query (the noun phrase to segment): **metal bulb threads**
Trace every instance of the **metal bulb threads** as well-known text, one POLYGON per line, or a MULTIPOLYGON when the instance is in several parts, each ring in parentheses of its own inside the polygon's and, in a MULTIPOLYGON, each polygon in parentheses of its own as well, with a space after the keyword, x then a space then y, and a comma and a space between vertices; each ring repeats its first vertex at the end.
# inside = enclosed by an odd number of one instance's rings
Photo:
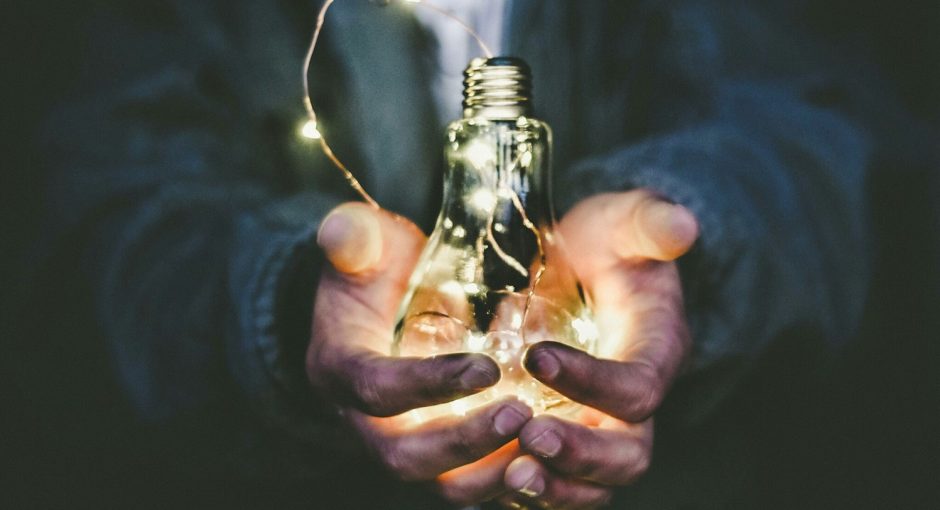
POLYGON ((527 64, 522 59, 511 57, 478 58, 471 61, 464 73, 464 118, 482 117, 488 120, 514 120, 520 117, 531 115, 532 99, 531 73, 527 64))

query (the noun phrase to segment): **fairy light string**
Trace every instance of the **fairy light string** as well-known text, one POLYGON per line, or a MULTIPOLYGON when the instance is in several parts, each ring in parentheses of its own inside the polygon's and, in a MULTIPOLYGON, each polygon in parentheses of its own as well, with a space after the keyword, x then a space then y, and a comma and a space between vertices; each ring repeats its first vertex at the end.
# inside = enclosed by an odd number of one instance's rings
MULTIPOLYGON (((303 95, 303 103, 308 119, 302 131, 307 138, 317 139, 324 153, 334 166, 340 170, 348 183, 365 201, 375 208, 381 207, 364 188, 352 172, 336 155, 323 134, 319 129, 318 117, 311 99, 309 83, 309 75, 312 58, 324 26, 327 12, 336 0, 325 0, 318 13, 314 31, 303 62, 302 71, 303 95)), ((469 25, 449 11, 422 0, 400 0, 396 3, 414 4, 433 11, 448 18, 455 22, 473 38, 487 58, 492 58, 493 54, 477 32, 472 29, 469 25)), ((390 4, 393 0, 376 1, 371 1, 379 6, 385 6, 390 4)))
POLYGON ((302 73, 303 85, 303 103, 309 119, 303 130, 305 136, 318 140, 322 150, 329 160, 340 170, 351 187, 368 203, 374 208, 379 209, 379 205, 363 187, 355 176, 335 154, 326 139, 318 129, 318 119, 310 97, 309 80, 308 76, 312 57, 324 25, 326 14, 334 0, 326 0, 318 14, 314 32, 304 60, 302 73))
MULTIPOLYGON (((303 104, 308 120, 301 130, 304 137, 317 140, 324 154, 341 173, 352 188, 365 202, 377 209, 382 208, 364 188, 354 174, 339 158, 334 152, 319 126, 318 117, 310 95, 309 77, 312 59, 325 23, 327 13, 336 0, 325 0, 318 12, 315 27, 302 66, 303 104)), ((534 295, 546 268, 546 257, 539 230, 530 220, 518 196, 513 190, 509 189, 513 206, 521 216, 524 224, 535 236, 539 256, 538 261, 538 268, 531 282, 526 298, 519 331, 521 338, 525 339, 524 329, 534 295)), ((493 58, 494 54, 478 33, 464 21, 451 12, 425 0, 369 0, 373 4, 382 7, 395 3, 402 4, 412 4, 432 11, 453 21, 472 37, 482 53, 487 58, 493 58)), ((499 257, 512 268, 524 275, 529 274, 524 267, 501 249, 491 233, 492 218, 487 233, 487 239, 499 257)), ((518 157, 511 163, 509 171, 513 172, 518 164, 518 157)), ((451 316, 447 318, 457 320, 451 316)))

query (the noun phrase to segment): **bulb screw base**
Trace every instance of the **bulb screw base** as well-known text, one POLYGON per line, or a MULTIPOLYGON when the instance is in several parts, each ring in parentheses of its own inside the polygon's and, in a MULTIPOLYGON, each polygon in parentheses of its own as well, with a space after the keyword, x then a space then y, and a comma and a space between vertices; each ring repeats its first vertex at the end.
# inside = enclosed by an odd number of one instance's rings
POLYGON ((478 58, 471 61, 464 73, 463 110, 464 118, 482 117, 488 120, 514 120, 523 116, 531 116, 532 102, 531 72, 529 67, 522 59, 511 57, 497 57, 493 58, 478 58))

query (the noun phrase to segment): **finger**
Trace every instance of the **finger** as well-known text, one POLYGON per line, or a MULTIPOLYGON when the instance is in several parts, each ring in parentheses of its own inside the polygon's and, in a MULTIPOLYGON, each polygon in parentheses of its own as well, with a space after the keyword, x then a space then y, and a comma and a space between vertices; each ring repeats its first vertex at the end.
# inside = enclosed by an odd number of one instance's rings
POLYGON ((644 421, 658 408, 666 391, 669 375, 663 374, 646 361, 617 361, 596 358, 580 350, 555 342, 541 342, 530 347, 526 352, 523 363, 527 370, 538 380, 576 401, 602 411, 621 420, 634 423, 644 421))
MULTIPOLYGON (((340 354, 338 360, 328 359, 318 360, 310 372, 311 382, 314 388, 324 388, 332 400, 351 406, 373 416, 393 416, 412 409, 446 402, 475 393, 498 382, 500 378, 500 369, 491 358, 483 354, 457 353, 424 358, 394 358, 367 352, 359 355, 344 356, 340 354)), ((320 350, 323 356, 331 356, 334 350, 320 350)))
POLYGON ((541 506, 551 508, 596 508, 607 504, 612 496, 612 490, 586 481, 561 476, 551 473, 548 469, 532 456, 522 456, 512 462, 506 470, 505 481, 506 487, 515 491, 527 498, 535 501, 541 506))
POLYGON ((317 243, 324 251, 327 258, 336 269, 343 273, 354 274, 369 270, 379 262, 382 254, 382 235, 376 210, 365 204, 350 202, 341 205, 332 210, 321 223, 317 236, 317 243))
POLYGON ((643 258, 665 261, 674 260, 689 250, 698 236, 698 222, 689 210, 682 206, 670 203, 646 190, 634 190, 629 192, 600 194, 582 201, 566 214, 561 223, 561 231, 575 258, 592 260, 591 266, 603 268, 614 266, 624 259, 643 258), (597 250, 599 242, 603 249, 597 250))
POLYGON ((478 460, 512 440, 532 414, 531 408, 516 400, 510 399, 488 405, 474 410, 462 417, 448 416, 426 422, 409 429, 355 412, 350 413, 353 423, 368 440, 384 465, 396 476, 405 481, 427 481, 455 468, 478 460))
POLYGON ((640 199, 632 211, 620 211, 620 214, 628 214, 630 219, 622 223, 618 231, 621 236, 621 242, 626 246, 635 246, 635 254, 642 257, 663 261, 674 260, 687 252, 698 237, 698 224, 694 216, 683 206, 667 202, 649 193, 640 199))
MULTIPOLYGON (((307 375, 314 389, 331 400, 338 400, 372 414, 386 416, 419 406, 430 405, 475 392, 498 381, 499 372, 491 360, 482 355, 446 357, 426 360, 414 358, 393 359, 379 354, 388 352, 398 306, 405 292, 409 276, 424 242, 423 236, 413 224, 388 212, 374 209, 364 204, 351 203, 338 207, 324 223, 319 240, 337 270, 325 270, 321 277, 315 303, 312 336, 307 352, 307 375), (361 225, 378 223, 380 248, 377 262, 350 261, 358 252, 346 250, 345 230, 364 229, 369 237, 373 227, 361 225)), ((372 251, 370 240, 363 252, 372 251)))
POLYGON ((503 494, 506 490, 503 479, 506 469, 511 462, 520 456, 518 441, 512 441, 494 452, 475 462, 451 470, 439 476, 435 482, 437 492, 449 502, 460 507, 464 507, 491 500, 503 494))
POLYGON ((650 421, 640 424, 608 423, 606 427, 589 427, 548 415, 543 415, 530 420, 523 428, 519 436, 520 445, 523 450, 535 456, 555 471, 571 477, 582 479, 605 485, 619 486, 632 483, 648 470, 652 446, 652 426, 650 421))

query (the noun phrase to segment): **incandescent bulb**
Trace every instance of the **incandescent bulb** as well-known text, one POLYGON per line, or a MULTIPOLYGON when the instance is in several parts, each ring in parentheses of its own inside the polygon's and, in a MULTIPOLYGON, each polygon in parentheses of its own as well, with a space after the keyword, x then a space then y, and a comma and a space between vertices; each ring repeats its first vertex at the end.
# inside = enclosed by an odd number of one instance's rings
POLYGON ((473 60, 465 73, 464 117, 449 125, 445 147, 446 173, 442 211, 414 272, 398 315, 392 353, 404 356, 426 356, 456 352, 482 352, 492 357, 503 371, 500 383, 484 392, 449 403, 414 411, 417 420, 444 414, 463 414, 474 407, 506 395, 515 395, 538 412, 565 413, 578 406, 530 376, 520 363, 528 346, 541 341, 557 341, 594 353, 599 335, 590 310, 558 236, 553 234, 554 222, 550 194, 551 132, 547 124, 531 117, 529 68, 519 59, 503 57, 473 60))

